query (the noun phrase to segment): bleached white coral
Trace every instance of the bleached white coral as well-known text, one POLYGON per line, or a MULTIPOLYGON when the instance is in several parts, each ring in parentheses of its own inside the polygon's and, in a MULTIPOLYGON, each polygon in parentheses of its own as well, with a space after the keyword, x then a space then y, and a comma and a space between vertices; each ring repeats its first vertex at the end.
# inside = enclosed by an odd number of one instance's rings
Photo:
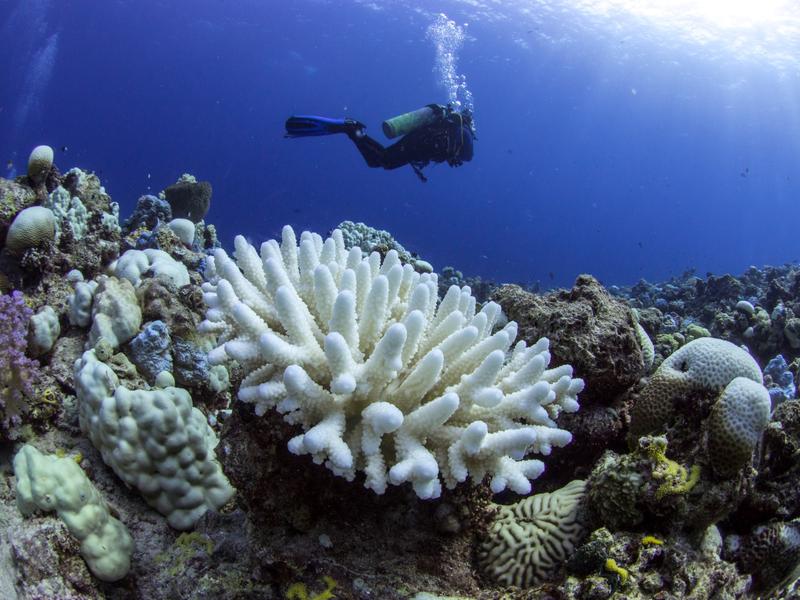
POLYGON ((200 331, 219 334, 219 346, 208 354, 211 365, 237 360, 247 372, 237 397, 254 405, 258 415, 274 406, 288 422, 301 425, 305 432, 290 440, 288 449, 297 454, 309 454, 336 474, 352 480, 360 470, 366 474, 365 486, 380 494, 391 484, 411 483, 419 498, 438 498, 442 481, 450 488, 470 476, 477 482, 489 474, 494 492, 509 488, 523 495, 531 491, 530 481, 545 469, 540 460, 524 458, 528 452, 544 454, 571 441, 571 433, 556 427, 555 420, 561 411, 576 412, 583 381, 573 377, 570 365, 549 369, 548 339, 542 339, 529 348, 522 340, 512 347, 518 330, 514 321, 494 332, 501 308, 489 302, 478 313, 469 289, 452 286, 439 304, 436 274, 417 274, 410 265, 402 265, 395 251, 389 251, 383 261, 377 252, 364 259, 358 247, 347 252, 340 230, 327 239, 308 232, 301 234, 299 246, 292 228, 283 228, 282 243, 272 240, 261 245, 260 253, 240 235, 235 239, 235 261, 219 248, 209 259, 204 294, 209 309, 200 331))
POLYGON ((190 278, 186 266, 172 258, 169 254, 161 250, 153 249, 140 250, 129 249, 112 265, 115 276, 129 280, 136 288, 140 285, 142 277, 146 272, 154 277, 160 277, 170 281, 177 287, 181 287, 190 284, 190 278))

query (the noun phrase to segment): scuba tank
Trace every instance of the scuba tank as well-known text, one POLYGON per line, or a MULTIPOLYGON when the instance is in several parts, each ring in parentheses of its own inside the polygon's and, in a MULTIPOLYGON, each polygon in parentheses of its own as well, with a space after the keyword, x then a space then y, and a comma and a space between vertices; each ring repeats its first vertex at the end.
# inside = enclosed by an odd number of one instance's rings
POLYGON ((440 118, 444 111, 444 107, 434 104, 385 120, 382 124, 383 131, 387 138, 391 139, 411 132, 440 118))

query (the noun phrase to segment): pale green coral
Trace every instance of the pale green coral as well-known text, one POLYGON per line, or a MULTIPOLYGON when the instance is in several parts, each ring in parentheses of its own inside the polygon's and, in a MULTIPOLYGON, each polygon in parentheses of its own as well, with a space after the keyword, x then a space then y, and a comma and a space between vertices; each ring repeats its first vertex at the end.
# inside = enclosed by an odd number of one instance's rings
POLYGON ((73 196, 63 187, 59 186, 43 201, 42 206, 50 209, 55 216, 55 243, 59 243, 61 235, 65 227, 70 227, 74 241, 82 239, 88 229, 89 213, 82 201, 77 196, 73 196))
POLYGON ((32 445, 25 445, 14 458, 14 470, 17 480, 17 504, 22 514, 28 516, 37 510, 56 511, 71 532, 80 542, 80 552, 93 574, 103 581, 117 581, 127 574, 133 549, 133 541, 126 527, 119 521, 111 516, 107 503, 90 481, 76 461, 70 458, 42 454, 32 445))
POLYGON ((687 343, 694 340, 705 337, 710 337, 711 335, 709 331, 705 328, 696 324, 690 324, 686 329, 685 334, 685 338, 687 343))

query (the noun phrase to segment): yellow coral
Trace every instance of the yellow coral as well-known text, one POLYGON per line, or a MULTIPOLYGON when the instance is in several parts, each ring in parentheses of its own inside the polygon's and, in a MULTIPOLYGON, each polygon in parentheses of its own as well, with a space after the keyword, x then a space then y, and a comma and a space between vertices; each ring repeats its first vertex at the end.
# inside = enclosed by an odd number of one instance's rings
POLYGON ((212 553, 214 544, 212 540, 207 536, 195 531, 196 532, 185 532, 180 534, 176 541, 176 544, 182 551, 194 553, 195 549, 203 550, 208 556, 212 553))
POLYGON ((656 463, 652 474, 653 478, 664 481, 656 491, 656 498, 660 499, 667 495, 682 494, 688 493, 698 482, 700 478, 700 469, 698 465, 693 466, 688 470, 683 466, 667 457, 665 453, 667 445, 666 438, 654 438, 646 449, 648 456, 656 463))
POLYGON ((40 401, 47 404, 57 405, 58 403, 55 390, 51 387, 47 387, 46 389, 42 391, 40 401))
POLYGON ((322 580, 326 586, 326 589, 319 593, 310 597, 307 589, 305 583, 295 583, 289 586, 286 593, 286 600, 329 600, 335 598, 332 591, 338 584, 334 579, 328 576, 323 576, 322 580))
POLYGON ((610 572, 617 574, 620 578, 621 583, 624 584, 626 583, 629 575, 628 571, 624 568, 617 565, 616 561, 610 558, 605 561, 605 569, 610 572))
POLYGON ((641 541, 642 545, 655 545, 660 546, 664 544, 664 541, 660 539, 649 535, 644 537, 641 541))
MULTIPOLYGON (((67 456, 67 451, 62 448, 57 448, 55 451, 55 455, 59 458, 63 458, 67 456)), ((79 466, 83 459, 83 456, 81 452, 79 452, 75 455, 71 457, 79 466)))
POLYGON ((184 532, 179 535, 175 542, 177 548, 177 552, 166 552, 157 554, 155 559, 158 564, 171 563, 168 573, 173 577, 184 571, 189 560, 198 554, 198 551, 202 552, 207 555, 211 554, 214 546, 213 541, 209 537, 197 532, 184 532))

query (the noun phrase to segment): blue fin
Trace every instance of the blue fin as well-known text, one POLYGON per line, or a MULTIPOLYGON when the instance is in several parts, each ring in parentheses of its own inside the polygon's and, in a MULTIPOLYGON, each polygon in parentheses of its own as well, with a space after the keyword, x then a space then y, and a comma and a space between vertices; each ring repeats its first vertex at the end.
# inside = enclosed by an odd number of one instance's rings
POLYGON ((302 137, 328 135, 345 132, 345 119, 337 119, 318 116, 306 115, 298 115, 288 118, 285 124, 286 132, 285 137, 302 137))

